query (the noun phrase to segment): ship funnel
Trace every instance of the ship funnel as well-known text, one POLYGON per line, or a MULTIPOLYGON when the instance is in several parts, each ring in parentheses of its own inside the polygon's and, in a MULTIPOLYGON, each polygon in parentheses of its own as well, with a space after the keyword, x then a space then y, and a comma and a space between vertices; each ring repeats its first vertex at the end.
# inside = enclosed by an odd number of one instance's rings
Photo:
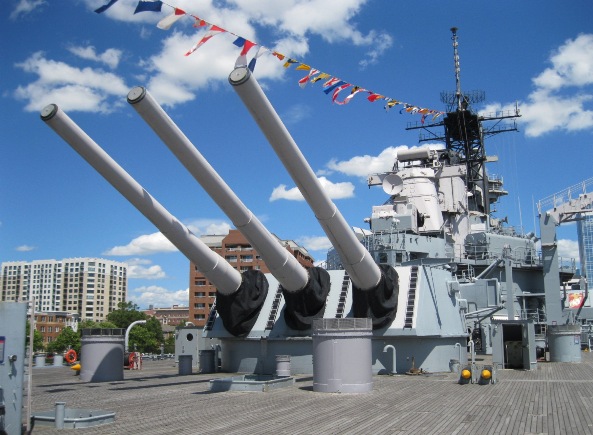
POLYGON ((134 206, 161 231, 164 236, 168 239, 188 258, 195 263, 198 268, 216 287, 218 291, 224 294, 231 294, 238 290, 242 281, 241 274, 206 245, 176 218, 172 215, 97 144, 55 104, 50 104, 41 111, 41 119, 61 137, 134 206))
POLYGON ((257 251, 265 262, 270 271, 287 291, 293 292, 301 290, 307 285, 309 278, 307 271, 296 259, 262 224, 241 201, 185 135, 144 87, 136 87, 130 90, 127 100, 154 131, 231 220, 235 226, 246 238, 257 251))
POLYGON ((247 67, 239 67, 232 71, 229 77, 229 81, 244 103, 293 179, 307 202, 314 212, 319 222, 342 260, 343 266, 350 276, 353 283, 361 290, 368 290, 376 287, 381 279, 381 271, 368 252, 360 242, 335 205, 326 193, 306 160, 259 85, 247 67))

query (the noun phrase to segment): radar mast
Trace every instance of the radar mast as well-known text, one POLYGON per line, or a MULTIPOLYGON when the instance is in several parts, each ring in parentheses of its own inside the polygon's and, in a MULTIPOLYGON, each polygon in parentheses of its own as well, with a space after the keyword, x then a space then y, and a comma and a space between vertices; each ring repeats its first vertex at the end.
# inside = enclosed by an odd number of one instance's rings
POLYGON ((456 27, 451 27, 452 34, 456 88, 455 92, 441 92, 441 101, 447 105, 447 112, 444 118, 439 122, 427 123, 420 122, 408 123, 406 130, 422 129, 427 133, 419 135, 419 142, 434 141, 444 141, 446 148, 445 159, 453 159, 466 165, 467 170, 466 181, 470 210, 482 213, 486 216, 490 216, 490 204, 496 202, 500 196, 507 193, 500 189, 502 183, 497 180, 488 180, 484 163, 488 161, 484 144, 485 137, 508 131, 517 131, 516 118, 520 116, 518 107, 511 111, 502 111, 486 115, 480 115, 472 110, 471 105, 483 102, 485 98, 485 92, 477 90, 463 92, 461 88, 459 46, 456 27), (431 130, 436 127, 444 127, 444 135, 437 134, 431 130), (513 119, 512 124, 506 125, 500 123, 504 119, 513 119), (484 125, 483 121, 495 121, 489 125, 484 125))

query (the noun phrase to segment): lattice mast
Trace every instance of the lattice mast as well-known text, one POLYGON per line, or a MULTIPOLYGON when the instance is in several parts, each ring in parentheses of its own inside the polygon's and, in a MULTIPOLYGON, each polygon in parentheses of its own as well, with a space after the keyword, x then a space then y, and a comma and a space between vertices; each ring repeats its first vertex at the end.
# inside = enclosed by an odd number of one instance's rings
POLYGON ((484 164, 487 160, 484 142, 485 137, 507 131, 517 131, 516 123, 514 119, 520 116, 517 106, 514 111, 501 112, 485 116, 474 113, 471 108, 471 104, 483 102, 485 98, 484 91, 475 90, 468 92, 463 92, 461 88, 457 28, 451 27, 452 34, 456 88, 455 92, 441 92, 441 101, 447 105, 447 112, 442 121, 428 124, 409 123, 406 130, 419 129, 425 130, 428 134, 420 135, 419 142, 432 141, 444 141, 446 145, 447 157, 465 164, 467 169, 466 182, 469 198, 470 209, 489 215, 490 211, 490 203, 495 202, 498 197, 491 192, 484 164), (444 127, 444 136, 436 134, 429 129, 436 127, 444 127), (500 125, 500 120, 509 118, 513 119, 513 125, 500 125), (483 121, 496 121, 492 126, 483 125, 483 121))

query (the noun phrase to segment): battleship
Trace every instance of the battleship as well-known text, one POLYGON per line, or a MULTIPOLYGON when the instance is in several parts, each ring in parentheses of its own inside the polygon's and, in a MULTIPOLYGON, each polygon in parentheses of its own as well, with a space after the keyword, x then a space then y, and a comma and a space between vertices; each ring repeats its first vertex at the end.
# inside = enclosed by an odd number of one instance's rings
MULTIPOLYGON (((576 198, 541 204, 540 215, 541 235, 520 234, 493 215, 492 205, 505 195, 502 180, 488 175, 487 164, 497 159, 486 154, 485 137, 515 130, 520 111, 479 116, 470 105, 480 100, 480 95, 461 91, 457 29, 452 27, 456 92, 442 95, 449 108, 442 121, 408 126, 430 132, 426 138, 443 146, 421 146, 399 151, 391 172, 368 175, 368 186, 381 186, 388 199, 370 210, 369 229, 352 229, 325 191, 248 66, 238 66, 229 74, 229 82, 301 192, 333 247, 323 267, 303 268, 247 208, 144 87, 130 89, 127 100, 263 257, 271 272, 266 274, 256 271, 239 272, 211 250, 143 188, 54 103, 42 109, 41 119, 68 143, 167 237, 217 288, 217 298, 201 335, 216 342, 216 361, 224 372, 265 374, 273 372, 279 355, 289 357, 293 374, 311 374, 321 358, 315 356, 315 337, 321 327, 351 337, 354 353, 360 350, 357 336, 368 328, 368 354, 373 374, 445 372, 468 364, 476 352, 492 355, 494 367, 533 369, 548 351, 550 361, 580 361, 581 324, 589 324, 593 313, 564 306, 560 287, 574 276, 575 267, 558 266, 556 227, 585 213, 593 201, 585 191, 576 198), (444 129, 442 136, 432 132, 434 128, 444 129), (501 125, 502 120, 512 120, 512 125, 501 125)), ((353 352, 336 355, 337 359, 353 358, 353 352)))

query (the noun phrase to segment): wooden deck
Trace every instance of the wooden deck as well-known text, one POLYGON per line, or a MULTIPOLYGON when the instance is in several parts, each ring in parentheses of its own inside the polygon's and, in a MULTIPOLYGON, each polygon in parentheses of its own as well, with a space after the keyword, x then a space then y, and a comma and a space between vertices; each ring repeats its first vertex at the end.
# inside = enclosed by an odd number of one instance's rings
MULTIPOLYGON (((312 377, 298 377, 295 386, 265 393, 239 392, 209 393, 209 380, 231 374, 177 376, 178 370, 171 360, 145 362, 142 371, 126 371, 124 381, 103 383, 82 383, 69 368, 38 368, 33 371, 33 413, 53 409, 55 402, 65 401, 67 408, 88 408, 116 412, 116 423, 82 430, 86 434, 391 434, 593 434, 593 354, 582 352, 582 363, 539 363, 536 371, 503 370, 498 372, 498 382, 493 385, 458 385, 456 373, 441 373, 415 376, 399 375, 374 377, 373 392, 363 394, 313 393, 312 377)), ((32 433, 64 433, 53 428, 35 427, 32 433)))

